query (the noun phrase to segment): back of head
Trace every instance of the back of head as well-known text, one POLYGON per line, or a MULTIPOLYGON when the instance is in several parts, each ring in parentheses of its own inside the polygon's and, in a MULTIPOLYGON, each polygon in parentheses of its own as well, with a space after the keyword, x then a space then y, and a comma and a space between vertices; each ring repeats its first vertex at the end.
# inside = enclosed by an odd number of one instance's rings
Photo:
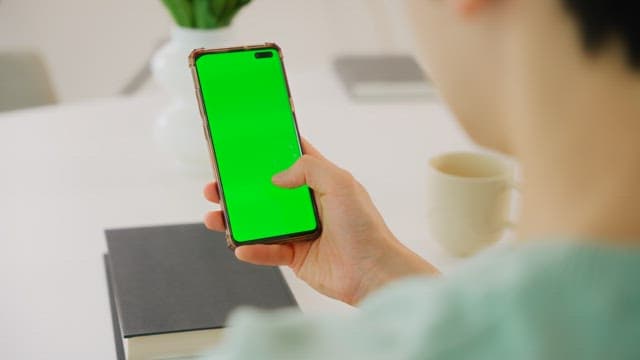
POLYGON ((637 1, 627 0, 561 0, 572 14, 577 19, 583 35, 586 48, 590 52, 595 54, 611 41, 620 41, 626 50, 629 62, 635 69, 640 70, 640 22, 637 17, 640 5, 637 1))
POLYGON ((640 6, 637 1, 623 0, 441 0, 437 1, 409 0, 409 13, 414 28, 421 62, 437 86, 442 96, 472 139, 481 145, 515 155, 523 140, 531 140, 534 133, 548 134, 556 124, 563 124, 568 135, 570 126, 584 127, 581 123, 569 124, 569 117, 595 116, 599 112, 603 119, 613 115, 606 107, 619 110, 625 108, 627 113, 636 112, 637 94, 640 95, 640 22, 635 18, 640 6))

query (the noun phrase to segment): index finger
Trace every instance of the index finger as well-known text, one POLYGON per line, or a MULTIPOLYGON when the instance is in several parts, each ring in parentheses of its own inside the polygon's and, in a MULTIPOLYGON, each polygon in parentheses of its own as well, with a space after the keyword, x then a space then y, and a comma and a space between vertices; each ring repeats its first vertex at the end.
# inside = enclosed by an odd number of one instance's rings
POLYGON ((219 203, 220 199, 217 182, 211 182, 206 185, 203 191, 205 198, 210 201, 214 203, 219 203))

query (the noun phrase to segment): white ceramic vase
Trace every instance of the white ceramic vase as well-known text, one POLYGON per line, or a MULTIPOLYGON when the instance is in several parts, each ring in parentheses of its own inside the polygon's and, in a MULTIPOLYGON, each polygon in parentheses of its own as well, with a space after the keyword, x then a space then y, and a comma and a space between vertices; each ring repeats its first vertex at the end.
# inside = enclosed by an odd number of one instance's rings
POLYGON ((202 121, 198 110, 191 73, 188 64, 188 56, 193 49, 200 48, 210 48, 230 46, 234 39, 232 29, 228 28, 205 30, 176 27, 172 30, 170 40, 155 53, 151 60, 151 70, 156 81, 169 93, 171 100, 167 107, 156 119, 154 131, 154 137, 159 146, 172 155, 181 171, 198 174, 210 174, 207 145, 202 129, 202 121))

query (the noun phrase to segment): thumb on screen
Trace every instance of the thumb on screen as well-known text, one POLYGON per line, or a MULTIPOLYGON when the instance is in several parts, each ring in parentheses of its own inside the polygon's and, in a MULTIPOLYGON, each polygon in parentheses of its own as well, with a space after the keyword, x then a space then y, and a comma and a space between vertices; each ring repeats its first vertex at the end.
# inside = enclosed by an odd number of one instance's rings
POLYGON ((316 158, 310 155, 304 155, 288 169, 273 176, 272 181, 275 185, 286 188, 294 188, 302 186, 306 184, 314 190, 325 191, 328 187, 332 180, 331 176, 332 170, 331 164, 326 160, 316 158))

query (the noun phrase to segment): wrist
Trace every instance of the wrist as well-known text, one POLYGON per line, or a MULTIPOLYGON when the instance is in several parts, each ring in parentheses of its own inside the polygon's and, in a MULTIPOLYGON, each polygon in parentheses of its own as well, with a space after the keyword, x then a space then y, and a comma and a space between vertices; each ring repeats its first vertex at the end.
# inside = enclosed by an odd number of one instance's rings
POLYGON ((430 275, 432 276, 440 274, 439 270, 434 266, 399 242, 394 239, 389 248, 385 249, 362 281, 353 298, 349 303, 354 304, 358 304, 370 294, 390 283, 397 280, 411 276, 430 275))

